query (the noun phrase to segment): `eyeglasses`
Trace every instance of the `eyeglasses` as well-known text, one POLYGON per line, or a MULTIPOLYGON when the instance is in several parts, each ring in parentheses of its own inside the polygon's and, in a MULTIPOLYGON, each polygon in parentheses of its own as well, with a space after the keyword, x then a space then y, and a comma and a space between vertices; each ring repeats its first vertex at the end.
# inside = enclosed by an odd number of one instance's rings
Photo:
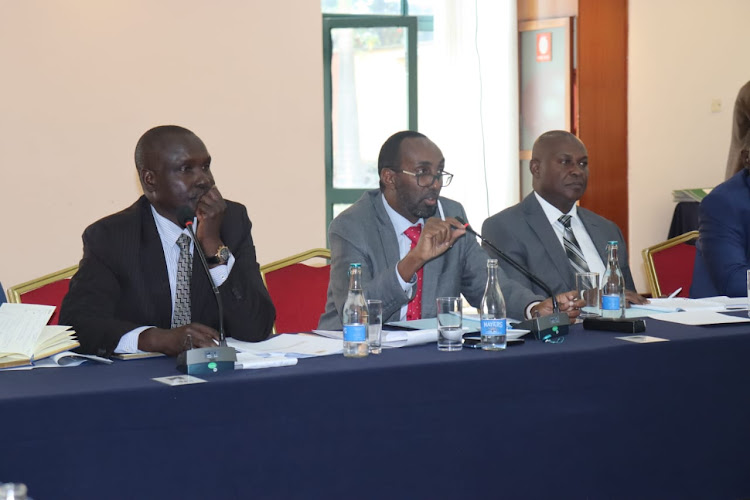
POLYGON ((391 168, 394 172, 403 173, 416 177, 417 184, 421 187, 431 187, 435 181, 439 181, 443 187, 450 185, 454 174, 444 171, 442 171, 436 174, 432 174, 431 172, 414 173, 409 171, 391 168))

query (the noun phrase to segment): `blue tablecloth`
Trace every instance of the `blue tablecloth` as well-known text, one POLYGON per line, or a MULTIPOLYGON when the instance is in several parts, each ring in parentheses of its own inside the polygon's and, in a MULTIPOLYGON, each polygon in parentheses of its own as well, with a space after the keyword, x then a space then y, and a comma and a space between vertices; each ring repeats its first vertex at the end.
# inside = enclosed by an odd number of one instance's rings
POLYGON ((585 331, 577 324, 561 345, 530 341, 500 353, 465 349, 454 353, 438 352, 434 345, 389 350, 360 360, 338 356, 300 360, 297 366, 215 375, 207 383, 169 388, 150 379, 176 374, 174 359, 160 358, 72 368, 0 373, 0 481, 25 482, 35 500, 75 498, 635 498, 738 498, 750 496, 750 398, 747 387, 750 326, 686 327, 648 320, 647 334, 672 341, 638 345, 614 339, 617 334, 585 331))

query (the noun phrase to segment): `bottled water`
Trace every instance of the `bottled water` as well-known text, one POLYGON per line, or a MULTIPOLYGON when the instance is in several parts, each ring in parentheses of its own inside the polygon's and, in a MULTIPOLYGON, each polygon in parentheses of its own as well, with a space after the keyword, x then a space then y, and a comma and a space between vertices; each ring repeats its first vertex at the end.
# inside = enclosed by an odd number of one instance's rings
POLYGON ((362 291, 361 278, 361 264, 353 262, 350 266, 349 275, 350 282, 348 296, 343 309, 343 353, 345 357, 363 357, 368 355, 367 331, 368 319, 368 312, 366 302, 362 291))
POLYGON ((485 350, 502 350, 506 348, 506 332, 507 326, 505 301, 500 286, 498 278, 498 260, 489 258, 487 262, 488 276, 485 292, 481 302, 480 313, 481 347, 485 350))
POLYGON ((625 292, 624 279, 619 266, 619 262, 617 253, 618 245, 618 241, 609 241, 607 247, 607 267, 602 279, 602 286, 601 311, 602 317, 615 318, 624 317, 625 313, 625 292))

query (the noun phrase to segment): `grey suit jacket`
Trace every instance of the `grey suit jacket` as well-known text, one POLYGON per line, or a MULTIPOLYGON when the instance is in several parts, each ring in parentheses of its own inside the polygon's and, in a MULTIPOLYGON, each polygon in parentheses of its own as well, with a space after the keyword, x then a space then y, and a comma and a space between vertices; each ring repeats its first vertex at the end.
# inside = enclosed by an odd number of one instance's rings
MULTIPOLYGON (((319 328, 333 330, 342 328, 342 310, 348 294, 348 271, 351 263, 362 264, 363 290, 366 298, 383 300, 383 321, 399 321, 401 307, 409 302, 415 291, 413 287, 409 293, 405 293, 396 277, 396 266, 400 259, 398 242, 395 230, 385 210, 379 189, 367 192, 352 206, 338 216, 329 226, 329 241, 331 249, 331 269, 326 308, 319 322, 319 328)), ((455 242, 452 248, 440 256, 428 262, 424 267, 423 279, 422 314, 425 318, 436 317, 436 298, 442 296, 458 296, 462 293, 472 306, 479 307, 486 283, 487 275, 486 267, 488 256, 469 233, 455 242)), ((509 317, 522 318, 525 307, 533 301, 543 299, 517 283, 510 280, 501 271, 500 279, 509 317)), ((466 217, 463 207, 457 202, 441 197, 440 201, 445 215, 466 217)))
MULTIPOLYGON (((518 204, 502 211, 487 219, 482 226, 482 236, 524 266, 549 286, 554 294, 576 289, 575 274, 570 264, 565 251, 533 192, 518 204)), ((616 224, 584 208, 578 207, 577 212, 605 264, 607 259, 606 246, 608 241, 618 241, 618 258, 627 289, 636 290, 629 267, 628 254, 623 235, 616 224)), ((546 293, 500 258, 499 264, 509 276, 538 293, 546 293)), ((495 252, 486 247, 491 256, 495 252)))

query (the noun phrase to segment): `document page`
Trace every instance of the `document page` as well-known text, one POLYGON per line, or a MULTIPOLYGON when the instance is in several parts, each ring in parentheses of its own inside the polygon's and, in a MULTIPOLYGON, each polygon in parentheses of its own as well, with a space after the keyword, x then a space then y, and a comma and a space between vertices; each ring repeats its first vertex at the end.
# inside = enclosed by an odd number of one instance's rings
POLYGON ((0 307, 0 353, 18 353, 30 358, 33 354, 38 343, 41 332, 55 310, 55 306, 28 304, 19 304, 3 303, 0 307))
POLYGON ((232 338, 227 339, 227 344, 240 352, 245 352, 264 357, 280 355, 292 358, 299 358, 321 356, 333 354, 339 354, 343 352, 341 337, 337 340, 321 337, 317 335, 295 334, 282 334, 257 343, 240 341, 232 338))
POLYGON ((720 311, 725 310, 725 305, 721 302, 708 299, 693 299, 681 297, 676 297, 672 298, 651 298, 647 304, 639 305, 631 304, 631 309, 640 309, 665 312, 692 311, 720 311))
POLYGON ((750 318, 746 317, 742 317, 732 316, 713 311, 707 311, 687 311, 671 313, 664 313, 652 314, 648 317, 659 320, 688 325, 713 325, 750 322, 750 318))

